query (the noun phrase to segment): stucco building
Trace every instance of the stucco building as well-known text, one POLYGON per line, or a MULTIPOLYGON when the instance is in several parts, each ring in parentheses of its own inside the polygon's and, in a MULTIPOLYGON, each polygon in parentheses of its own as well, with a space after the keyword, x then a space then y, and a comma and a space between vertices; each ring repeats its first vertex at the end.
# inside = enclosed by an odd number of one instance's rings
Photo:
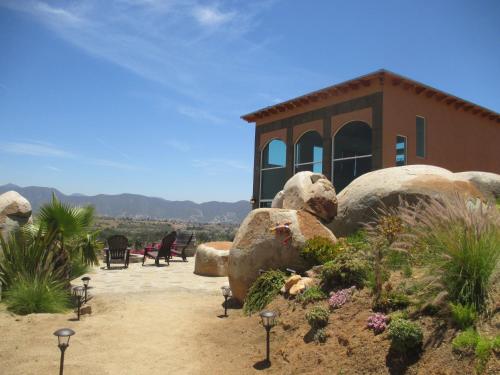
POLYGON ((356 177, 371 170, 407 164, 427 164, 440 166, 455 172, 476 170, 500 173, 500 114, 431 87, 386 70, 380 70, 373 73, 322 89, 242 116, 247 122, 255 123, 255 148, 253 193, 254 207, 265 207, 270 205, 274 196, 294 173, 306 170, 321 172, 332 180, 338 192, 356 177))

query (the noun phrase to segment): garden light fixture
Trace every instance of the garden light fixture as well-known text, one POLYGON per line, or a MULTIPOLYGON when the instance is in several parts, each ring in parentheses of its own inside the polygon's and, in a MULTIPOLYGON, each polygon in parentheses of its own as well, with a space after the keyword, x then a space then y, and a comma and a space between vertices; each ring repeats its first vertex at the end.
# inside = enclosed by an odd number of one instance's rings
POLYGON ((271 364, 270 357, 270 333, 271 329, 275 326, 276 322, 276 313, 272 311, 264 311, 260 313, 262 324, 266 330, 266 361, 269 366, 271 364))
POLYGON ((224 305, 224 317, 227 317, 227 301, 228 299, 231 295, 231 290, 229 286, 222 286, 221 289, 225 300, 224 305))
POLYGON ((82 302, 85 292, 85 291, 84 287, 78 286, 77 286, 73 288, 73 294, 77 301, 77 320, 80 320, 80 313, 82 302))
POLYGON ((66 350, 69 345, 69 341, 71 336, 75 334, 76 333, 72 330, 68 328, 64 328, 58 330, 54 332, 54 335, 58 337, 58 346, 61 352, 60 362, 60 366, 59 375, 63 375, 64 357, 65 350, 66 350))
POLYGON ((90 277, 86 276, 81 279, 83 283, 84 287, 84 303, 87 303, 87 291, 89 282, 91 279, 90 277))

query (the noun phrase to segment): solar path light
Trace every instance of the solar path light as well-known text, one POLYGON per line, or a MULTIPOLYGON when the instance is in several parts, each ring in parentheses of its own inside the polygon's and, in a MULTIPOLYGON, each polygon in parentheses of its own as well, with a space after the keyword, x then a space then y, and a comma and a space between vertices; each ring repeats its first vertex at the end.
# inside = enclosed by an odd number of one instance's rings
POLYGON ((83 283, 84 289, 84 303, 87 303, 87 292, 89 283, 91 279, 90 277, 86 276, 81 279, 83 283))
POLYGON ((69 345, 69 341, 71 336, 75 334, 76 333, 72 330, 68 328, 64 328, 58 330, 54 332, 54 335, 58 337, 58 346, 61 352, 60 362, 60 366, 59 375, 63 375, 64 359, 64 355, 65 351, 69 345))
POLYGON ((224 305, 224 317, 227 317, 227 301, 228 299, 231 295, 231 290, 229 286, 222 286, 221 289, 225 300, 224 305))
POLYGON ((78 286, 77 286, 73 288, 73 294, 77 301, 77 320, 80 320, 80 313, 82 302, 84 297, 85 291, 84 287, 78 286))
POLYGON ((271 329, 275 326, 276 322, 276 313, 272 311, 262 311, 260 314, 262 324, 266 330, 266 360, 265 362, 270 366, 271 363, 270 358, 270 333, 271 329))

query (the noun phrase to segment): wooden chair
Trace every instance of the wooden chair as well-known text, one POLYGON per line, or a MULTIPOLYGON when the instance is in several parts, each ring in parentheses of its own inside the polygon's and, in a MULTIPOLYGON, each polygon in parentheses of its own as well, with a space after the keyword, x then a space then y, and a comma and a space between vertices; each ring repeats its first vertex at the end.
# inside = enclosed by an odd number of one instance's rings
POLYGON ((113 235, 107 239, 108 248, 105 248, 105 256, 107 267, 107 269, 110 269, 111 260, 123 260, 125 268, 128 268, 129 263, 130 249, 128 246, 128 240, 125 236, 121 235, 113 235))
POLYGON ((152 250, 144 249, 144 254, 142 264, 143 266, 147 257, 155 260, 156 266, 159 266, 159 260, 163 257, 169 266, 169 261, 170 253, 172 245, 176 239, 176 234, 175 230, 163 238, 159 250, 152 250))
POLYGON ((174 257, 172 256, 177 256, 181 257, 184 262, 187 262, 186 251, 186 250, 192 242, 194 235, 192 232, 187 241, 183 241, 179 238, 177 239, 176 246, 176 250, 172 249, 170 251, 170 258, 174 257))

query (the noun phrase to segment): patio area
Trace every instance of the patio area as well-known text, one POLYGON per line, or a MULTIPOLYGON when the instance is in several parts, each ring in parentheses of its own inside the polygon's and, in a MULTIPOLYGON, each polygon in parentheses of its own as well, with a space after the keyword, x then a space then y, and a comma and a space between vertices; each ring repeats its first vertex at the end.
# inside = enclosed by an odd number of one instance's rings
MULTIPOLYGON (((201 277, 193 274, 194 259, 190 257, 189 262, 173 262, 168 266, 155 267, 151 260, 144 268, 138 263, 131 263, 128 269, 117 269, 107 270, 97 267, 87 275, 91 277, 89 293, 94 297, 88 304, 92 310, 91 315, 82 315, 80 322, 75 320, 76 314, 72 311, 62 314, 34 314, 23 316, 13 315, 0 306, 0 332, 10 340, 0 340, 0 372, 4 375, 43 375, 58 373, 60 355, 54 331, 64 327, 73 329, 76 333, 71 339, 65 358, 65 375, 100 374, 118 375, 131 374, 218 374, 255 373, 252 364, 262 357, 262 352, 255 349, 256 343, 261 343, 262 334, 257 319, 251 325, 258 334, 258 339, 241 340, 241 336, 231 329, 233 323, 242 319, 240 310, 230 310, 229 318, 221 319, 223 298, 219 287, 228 283, 226 277, 201 277)), ((78 278, 74 285, 82 285, 78 278)))

